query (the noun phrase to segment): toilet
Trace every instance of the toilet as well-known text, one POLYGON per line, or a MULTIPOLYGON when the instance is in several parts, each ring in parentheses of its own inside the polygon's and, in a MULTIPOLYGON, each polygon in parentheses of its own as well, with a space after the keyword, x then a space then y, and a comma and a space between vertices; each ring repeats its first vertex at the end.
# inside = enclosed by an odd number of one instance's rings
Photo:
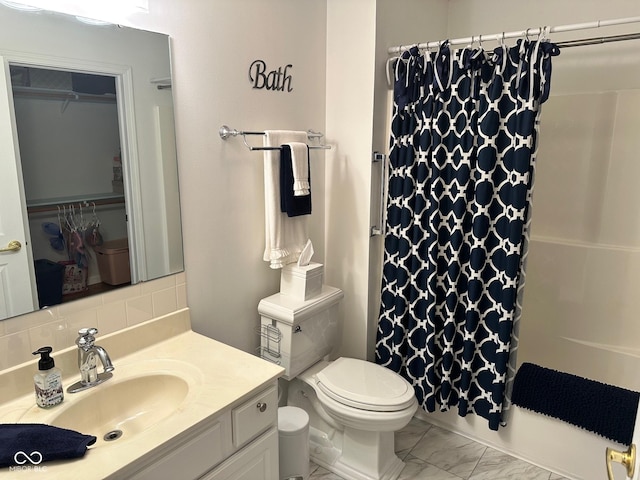
POLYGON ((283 366, 285 370, 280 394, 287 405, 302 408, 309 416, 309 455, 313 462, 346 479, 361 480, 392 480, 397 478, 404 465, 394 452, 394 432, 407 425, 417 409, 417 403, 412 386, 403 378, 394 372, 379 365, 359 359, 343 357, 329 362, 328 357, 336 344, 338 336, 337 307, 344 294, 341 290, 318 283, 320 264, 312 264, 308 267, 286 266, 282 274, 281 291, 260 301, 258 308, 261 318, 260 333, 261 337, 260 354, 263 358, 283 366), (302 285, 292 289, 286 287, 285 276, 302 285))

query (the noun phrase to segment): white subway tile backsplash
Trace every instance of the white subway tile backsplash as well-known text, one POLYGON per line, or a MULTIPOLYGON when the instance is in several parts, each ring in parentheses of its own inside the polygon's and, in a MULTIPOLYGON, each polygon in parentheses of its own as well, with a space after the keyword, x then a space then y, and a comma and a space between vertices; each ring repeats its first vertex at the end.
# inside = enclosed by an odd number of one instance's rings
POLYGON ((180 309, 185 308, 188 306, 187 301, 186 284, 182 283, 184 284, 177 284, 176 286, 177 302, 177 308, 180 309))
POLYGON ((67 317, 74 314, 85 311, 89 309, 94 309, 100 307, 103 303, 101 294, 92 296, 76 300, 67 303, 63 303, 57 306, 60 317, 67 317))
POLYGON ((142 283, 142 294, 151 293, 170 288, 175 288, 176 282, 172 275, 165 277, 142 283))
POLYGON ((127 327, 126 314, 126 306, 125 301, 116 301, 107 303, 97 310, 97 327, 100 334, 112 333, 127 327))
POLYGON ((174 287, 154 292, 152 294, 153 316, 156 317, 165 315, 178 309, 176 289, 174 285, 174 287))
POLYGON ((65 320, 57 319, 55 321, 31 328, 29 331, 30 344, 32 351, 34 351, 43 346, 51 346, 55 354, 55 352, 69 346, 70 342, 73 342, 75 338, 71 339, 68 325, 65 320))
POLYGON ((109 291, 102 295, 102 300, 104 305, 111 303, 119 301, 125 301, 142 295, 142 289, 139 283, 138 285, 134 285, 109 291))
POLYGON ((100 335, 114 332, 156 317, 187 307, 186 292, 186 279, 184 272, 159 279, 110 291, 103 294, 66 303, 25 315, 0 321, 0 371, 34 359, 31 352, 44 345, 51 345, 55 351, 73 346, 79 328, 97 326, 100 335))
POLYGON ((126 301, 126 309, 127 325, 132 326, 143 322, 153 318, 153 306, 151 294, 148 294, 126 301))
POLYGON ((29 334, 28 330, 11 334, 0 337, 0 369, 4 369, 30 360, 33 358, 29 338, 29 334))

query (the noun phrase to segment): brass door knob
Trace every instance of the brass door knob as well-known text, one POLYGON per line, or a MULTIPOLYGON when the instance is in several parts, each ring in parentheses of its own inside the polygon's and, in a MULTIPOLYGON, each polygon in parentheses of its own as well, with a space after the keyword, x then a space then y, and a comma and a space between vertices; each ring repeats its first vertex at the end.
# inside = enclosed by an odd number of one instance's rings
POLYGON ((606 462, 608 478, 610 480, 614 480, 612 469, 612 462, 617 462, 622 464, 627 469, 627 477, 632 478, 635 472, 636 454, 636 448, 634 444, 631 444, 626 452, 622 452, 609 448, 606 449, 606 462))
POLYGON ((14 240, 9 242, 6 248, 4 248, 0 249, 0 253, 3 252, 13 252, 18 251, 20 250, 22 246, 20 242, 16 240, 14 240))

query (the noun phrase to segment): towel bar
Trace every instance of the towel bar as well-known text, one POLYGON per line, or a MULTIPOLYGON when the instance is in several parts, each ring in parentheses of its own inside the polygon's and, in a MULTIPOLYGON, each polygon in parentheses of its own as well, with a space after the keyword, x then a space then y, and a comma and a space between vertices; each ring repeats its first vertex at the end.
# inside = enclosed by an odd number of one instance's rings
MULTIPOLYGON (((230 137, 235 137, 241 135, 243 138, 243 142, 250 151, 279 150, 281 147, 256 147, 249 144, 246 138, 247 135, 265 135, 265 131, 239 131, 235 129, 232 129, 225 125, 222 125, 219 130, 219 135, 221 139, 226 140, 230 137)), ((308 130, 306 136, 310 139, 319 139, 325 136, 321 133, 308 130)), ((331 145, 309 145, 309 149, 331 149, 331 145)))

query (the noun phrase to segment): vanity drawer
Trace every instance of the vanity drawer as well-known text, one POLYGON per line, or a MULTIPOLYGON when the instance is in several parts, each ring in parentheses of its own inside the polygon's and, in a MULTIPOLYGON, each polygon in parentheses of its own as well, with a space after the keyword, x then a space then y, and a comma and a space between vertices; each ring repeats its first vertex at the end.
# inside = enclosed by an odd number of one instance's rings
POLYGON ((241 446, 271 426, 276 424, 278 403, 277 388, 274 386, 262 392, 246 402, 232 411, 233 445, 237 448, 241 446))

